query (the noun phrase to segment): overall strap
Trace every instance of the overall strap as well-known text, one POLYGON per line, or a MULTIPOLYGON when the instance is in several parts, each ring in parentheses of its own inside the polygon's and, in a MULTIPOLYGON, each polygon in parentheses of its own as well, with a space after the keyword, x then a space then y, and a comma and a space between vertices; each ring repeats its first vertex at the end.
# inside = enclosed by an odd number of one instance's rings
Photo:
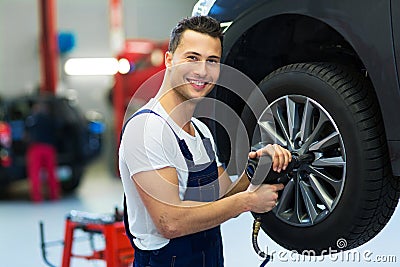
POLYGON ((199 134, 201 138, 201 139, 205 139, 205 136, 203 134, 193 121, 191 120, 192 123, 194 127, 197 131, 199 134))
POLYGON ((136 237, 132 235, 131 231, 130 233, 129 224, 127 211, 126 196, 124 192, 123 206, 124 205, 123 213, 123 217, 125 232, 128 237, 131 244, 132 248, 136 249, 135 245, 133 241, 133 239, 136 239, 136 237))
POLYGON ((215 153, 213 148, 211 142, 210 138, 206 138, 204 135, 196 125, 193 121, 191 121, 195 129, 196 129, 199 134, 201 138, 205 149, 208 156, 211 161, 213 161, 215 157, 215 153))

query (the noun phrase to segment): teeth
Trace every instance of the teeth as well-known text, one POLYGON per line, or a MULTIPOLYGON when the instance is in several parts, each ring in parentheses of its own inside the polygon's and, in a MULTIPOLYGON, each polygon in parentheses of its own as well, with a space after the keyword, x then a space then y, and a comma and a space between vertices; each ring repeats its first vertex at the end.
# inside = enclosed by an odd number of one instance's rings
POLYGON ((196 81, 194 80, 190 80, 190 83, 194 84, 198 86, 204 86, 205 84, 205 82, 196 81))

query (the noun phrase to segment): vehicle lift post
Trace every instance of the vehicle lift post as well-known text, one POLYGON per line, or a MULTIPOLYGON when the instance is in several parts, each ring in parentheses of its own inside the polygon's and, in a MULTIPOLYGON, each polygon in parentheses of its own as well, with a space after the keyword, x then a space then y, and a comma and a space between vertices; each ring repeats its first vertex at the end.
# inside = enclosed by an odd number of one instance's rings
POLYGON ((57 88, 58 78, 58 43, 56 29, 56 0, 38 0, 39 8, 40 28, 40 40, 39 44, 40 50, 41 76, 40 92, 45 93, 55 94, 57 88))

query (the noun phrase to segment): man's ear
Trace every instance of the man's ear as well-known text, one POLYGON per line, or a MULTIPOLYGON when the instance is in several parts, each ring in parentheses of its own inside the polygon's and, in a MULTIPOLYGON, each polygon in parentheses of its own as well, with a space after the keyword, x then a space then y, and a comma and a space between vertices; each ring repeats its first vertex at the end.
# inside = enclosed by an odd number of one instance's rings
POLYGON ((168 51, 165 54, 165 66, 168 68, 172 66, 172 62, 173 56, 172 52, 168 51))

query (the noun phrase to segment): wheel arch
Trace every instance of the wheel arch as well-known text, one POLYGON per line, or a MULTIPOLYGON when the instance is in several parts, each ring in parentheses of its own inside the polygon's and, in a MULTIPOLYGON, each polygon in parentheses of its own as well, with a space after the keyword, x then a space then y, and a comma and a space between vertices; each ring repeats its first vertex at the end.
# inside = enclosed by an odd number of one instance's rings
MULTIPOLYGON (((308 16, 296 14, 278 14, 264 19, 256 23, 236 37, 235 42, 230 45, 228 37, 223 50, 227 50, 224 56, 224 63, 234 66, 243 72, 258 83, 266 76, 273 71, 283 66, 295 63, 324 61, 351 64, 360 69, 365 69, 364 65, 359 56, 353 48, 340 33, 322 21, 308 16), (263 63, 262 68, 260 68, 259 62, 263 63)), ((228 31, 225 36, 230 36, 228 31)))
MULTIPOLYGON (((286 5, 275 1, 269 1, 240 15, 227 29, 225 34, 223 62, 240 70, 257 83, 275 69, 292 63, 305 62, 334 62, 353 66, 366 74, 373 84, 380 108, 383 115, 387 139, 391 149, 391 141, 398 142, 400 138, 400 126, 394 126, 395 116, 400 111, 400 107, 396 103, 400 102, 400 91, 395 66, 392 43, 386 40, 391 40, 390 25, 384 25, 380 31, 381 35, 389 34, 385 40, 376 40, 375 30, 361 38, 360 34, 365 32, 365 28, 370 26, 371 22, 364 24, 366 20, 375 20, 354 15, 353 21, 349 22, 335 14, 345 7, 335 7, 319 9, 310 7, 305 9, 299 8, 306 6, 302 1, 286 5), (282 7, 286 7, 285 11, 282 7)), ((392 157, 394 175, 400 175, 400 163, 395 156, 398 152, 395 147, 392 157)), ((390 18, 383 7, 388 1, 380 1, 381 5, 374 14, 378 18, 390 18)), ((364 8, 376 8, 371 1, 365 1, 364 8)), ((346 12, 347 17, 356 11, 350 10, 352 4, 348 4, 346 12)), ((230 95, 225 98, 230 100, 230 95)))

